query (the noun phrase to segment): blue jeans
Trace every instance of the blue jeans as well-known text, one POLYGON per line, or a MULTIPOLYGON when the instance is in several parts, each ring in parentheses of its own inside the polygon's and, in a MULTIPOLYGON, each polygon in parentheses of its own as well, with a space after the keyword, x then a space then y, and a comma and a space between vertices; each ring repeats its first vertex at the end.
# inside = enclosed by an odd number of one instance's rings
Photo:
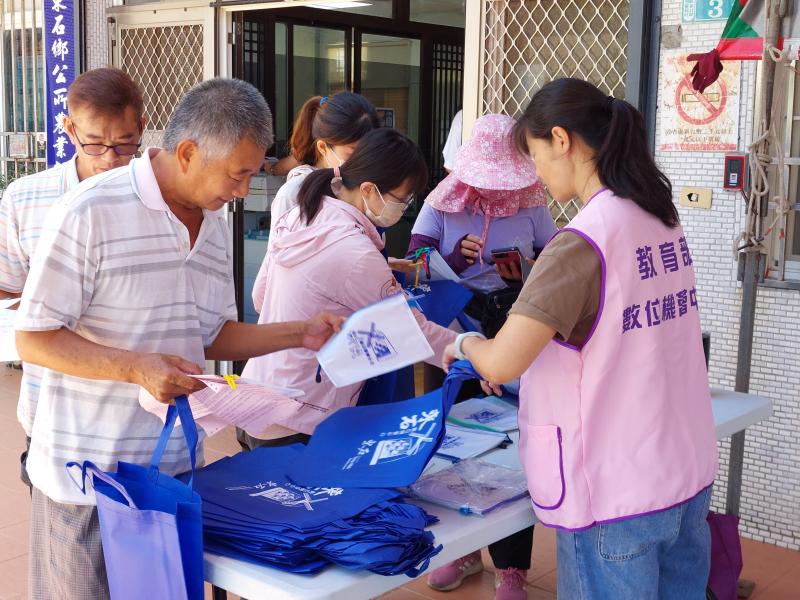
POLYGON ((596 525, 586 530, 575 532, 557 531, 558 598, 564 600, 704 600, 710 565, 710 533, 706 520, 709 508, 711 493, 710 487, 684 503, 665 511, 606 524, 596 525))

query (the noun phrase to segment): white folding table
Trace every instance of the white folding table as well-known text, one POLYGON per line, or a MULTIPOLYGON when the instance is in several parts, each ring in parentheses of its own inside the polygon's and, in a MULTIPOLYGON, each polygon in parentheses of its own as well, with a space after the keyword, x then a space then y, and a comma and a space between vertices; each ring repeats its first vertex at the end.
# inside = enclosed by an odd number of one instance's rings
MULTIPOLYGON (((205 579, 214 586, 214 600, 226 598, 226 590, 250 600, 315 599, 348 600, 374 597, 401 586, 410 580, 405 576, 386 577, 364 571, 352 572, 333 565, 314 576, 297 575, 205 552, 205 579)), ((430 569, 438 567, 534 524, 536 520, 529 499, 524 498, 497 510, 484 517, 466 516, 456 511, 421 502, 427 511, 439 517, 440 521, 431 527, 437 544, 443 544, 443 550, 431 560, 430 569)), ((772 415, 771 400, 755 395, 712 389, 712 399, 717 437, 722 439, 772 415)), ((499 449, 481 456, 484 460, 511 467, 520 468, 517 448, 518 432, 511 433, 514 443, 505 449, 499 449)), ((442 468, 452 463, 435 458, 425 471, 442 468)))

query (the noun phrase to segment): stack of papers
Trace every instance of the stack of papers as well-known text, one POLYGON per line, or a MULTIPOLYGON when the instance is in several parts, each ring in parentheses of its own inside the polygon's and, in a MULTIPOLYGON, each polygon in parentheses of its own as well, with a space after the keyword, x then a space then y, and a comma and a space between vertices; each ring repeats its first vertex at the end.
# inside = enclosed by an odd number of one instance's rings
POLYGON ((475 398, 455 404, 450 410, 449 417, 455 419, 457 424, 465 424, 497 431, 507 432, 518 429, 518 408, 515 404, 494 396, 482 398, 475 398))
POLYGON ((409 488, 411 493, 420 499, 460 511, 465 514, 473 514, 482 516, 508 503, 528 495, 526 478, 524 472, 475 459, 469 459, 457 463, 450 467, 423 477, 409 488))
POLYGON ((437 520, 418 506, 401 502, 398 490, 377 488, 307 487, 292 483, 284 474, 287 467, 303 453, 303 445, 262 448, 223 459, 195 472, 193 487, 203 499, 203 525, 205 550, 295 573, 313 574, 332 563, 348 569, 364 569, 383 575, 405 574, 415 578, 441 549, 433 544, 433 535, 424 528, 437 520))
MULTIPOLYGON (((278 387, 242 378, 230 380, 214 375, 193 375, 193 377, 205 383, 207 387, 189 396, 190 407, 196 422, 210 437, 228 425, 240 427, 252 435, 257 435, 276 422, 295 413, 304 393, 300 390, 278 387)), ((160 402, 142 388, 139 397, 140 405, 146 410, 156 415, 164 422, 168 406, 160 402)))

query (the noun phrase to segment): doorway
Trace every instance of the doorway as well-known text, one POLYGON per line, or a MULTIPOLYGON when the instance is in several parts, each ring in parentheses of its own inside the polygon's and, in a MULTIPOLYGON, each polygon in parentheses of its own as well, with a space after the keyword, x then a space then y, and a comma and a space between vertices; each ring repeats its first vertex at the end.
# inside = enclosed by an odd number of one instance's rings
MULTIPOLYGON (((262 91, 272 110, 276 144, 267 153, 277 159, 288 155, 292 123, 299 109, 308 98, 316 95, 328 96, 342 90, 350 90, 365 95, 377 109, 384 126, 394 127, 419 144, 430 168, 429 183, 431 188, 445 176, 441 151, 455 113, 461 108, 464 45, 463 16, 459 27, 442 25, 448 15, 440 11, 436 16, 439 22, 413 21, 409 10, 399 19, 391 15, 392 2, 374 3, 370 14, 348 11, 302 8, 241 11, 233 14, 233 32, 232 75, 250 82, 262 91)), ((254 321, 258 318, 251 299, 254 281, 267 249, 271 199, 285 179, 281 177, 264 176, 256 179, 247 198, 236 204, 233 223, 235 273, 240 312, 245 321, 254 321)), ((420 206, 420 200, 387 235, 387 249, 391 256, 403 256, 420 206)))

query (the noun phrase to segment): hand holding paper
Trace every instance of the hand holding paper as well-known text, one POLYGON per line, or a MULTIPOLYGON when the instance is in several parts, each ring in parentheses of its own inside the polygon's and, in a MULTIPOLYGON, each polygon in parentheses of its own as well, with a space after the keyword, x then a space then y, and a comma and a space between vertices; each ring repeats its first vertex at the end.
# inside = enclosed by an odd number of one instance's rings
POLYGON ((390 372, 429 358, 434 354, 402 294, 397 294, 357 311, 346 320, 340 332, 328 341, 317 354, 318 363, 336 387, 342 387, 390 372))
POLYGON ((137 354, 131 367, 132 375, 131 380, 142 387, 155 399, 163 403, 171 403, 174 398, 183 395, 188 395, 201 389, 205 386, 192 377, 203 373, 202 369, 197 365, 178 356, 154 353, 137 354))
POLYGON ((319 350, 332 335, 341 330, 344 318, 333 314, 329 312, 322 312, 305 322, 302 340, 302 347, 315 351, 319 350))
MULTIPOLYGON (((255 436, 277 421, 296 411, 295 399, 304 394, 298 390, 280 388, 240 378, 231 380, 215 375, 191 375, 198 382, 207 386, 189 396, 190 405, 196 422, 210 436, 228 425, 235 425, 255 436)), ((166 416, 167 406, 159 402, 142 388, 139 399, 140 405, 163 420, 166 416)))

